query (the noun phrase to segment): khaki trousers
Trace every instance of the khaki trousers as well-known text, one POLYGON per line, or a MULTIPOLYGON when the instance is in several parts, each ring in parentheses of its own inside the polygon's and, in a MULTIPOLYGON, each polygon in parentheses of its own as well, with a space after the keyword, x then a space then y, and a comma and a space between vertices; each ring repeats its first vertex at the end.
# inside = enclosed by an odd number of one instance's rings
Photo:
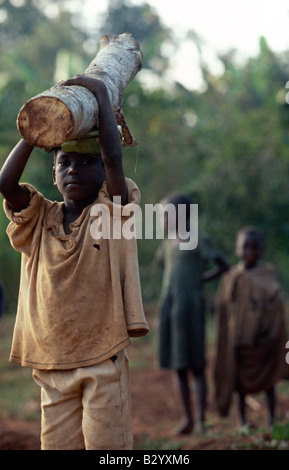
POLYGON ((124 350, 119 352, 112 358, 93 366, 68 370, 56 370, 48 371, 33 369, 33 377, 35 381, 41 388, 41 450, 127 450, 132 449, 132 431, 130 401, 130 387, 129 366, 127 356, 124 350))

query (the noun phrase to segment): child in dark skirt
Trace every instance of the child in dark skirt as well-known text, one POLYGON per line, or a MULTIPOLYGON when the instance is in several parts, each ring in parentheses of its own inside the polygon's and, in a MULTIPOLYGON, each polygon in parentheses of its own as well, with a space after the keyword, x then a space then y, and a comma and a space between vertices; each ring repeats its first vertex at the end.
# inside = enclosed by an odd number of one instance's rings
MULTIPOLYGON (((191 396, 189 382, 189 372, 193 374, 196 385, 196 391, 199 405, 200 427, 203 432, 205 424, 206 396, 205 357, 205 305, 203 288, 204 282, 217 278, 228 268, 228 264, 222 252, 215 247, 207 235, 199 232, 198 237, 198 243, 196 249, 180 249, 180 239, 178 235, 179 230, 176 225, 176 235, 175 239, 166 238, 160 246, 156 256, 157 260, 163 269, 163 280, 160 301, 159 343, 159 353, 160 367, 174 370, 178 381, 181 400, 183 406, 185 418, 184 422, 176 432, 178 434, 188 434, 194 429, 194 420, 191 403, 191 396), (206 271, 209 262, 215 265, 210 271, 206 271)), ((177 194, 169 197, 163 201, 163 205, 171 204, 175 206, 176 212, 176 220, 179 220, 178 214, 181 207, 186 207, 186 229, 187 233, 194 229, 191 225, 191 213, 192 201, 187 195, 177 194)))

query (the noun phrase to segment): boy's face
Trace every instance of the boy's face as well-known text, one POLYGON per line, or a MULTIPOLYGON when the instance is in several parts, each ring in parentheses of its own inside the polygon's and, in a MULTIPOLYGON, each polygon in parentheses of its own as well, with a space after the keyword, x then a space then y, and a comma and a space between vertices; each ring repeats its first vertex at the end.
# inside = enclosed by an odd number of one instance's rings
POLYGON ((101 158, 89 155, 85 155, 76 153, 65 153, 60 149, 55 156, 55 164, 53 170, 53 179, 65 201, 69 200, 74 201, 88 201, 88 203, 93 202, 96 198, 100 189, 105 179, 105 173, 101 158))
POLYGON ((257 236, 250 234, 241 234, 238 238, 236 244, 236 253, 238 257, 244 261, 246 267, 254 267, 257 262, 262 255, 263 251, 259 238, 257 236))

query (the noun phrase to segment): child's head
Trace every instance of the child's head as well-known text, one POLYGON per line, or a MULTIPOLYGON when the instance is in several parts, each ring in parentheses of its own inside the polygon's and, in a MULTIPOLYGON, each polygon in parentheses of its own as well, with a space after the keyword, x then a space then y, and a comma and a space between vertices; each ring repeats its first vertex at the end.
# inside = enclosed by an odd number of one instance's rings
MULTIPOLYGON (((179 215, 178 210, 179 212, 179 206, 181 205, 183 211, 183 207, 185 210, 185 214, 186 228, 189 228, 190 224, 190 216, 191 204, 194 204, 193 203, 190 197, 184 194, 178 193, 173 193, 169 195, 162 201, 162 205, 165 206, 169 204, 171 204, 175 207, 176 221, 173 221, 173 223, 174 227, 176 223, 176 229, 178 230, 178 226, 179 215)), ((164 217, 164 219, 165 225, 168 231, 170 230, 168 216, 167 217, 167 212, 165 212, 164 217)))
POLYGON ((262 255, 264 250, 265 242, 264 235, 262 231, 256 227, 252 226, 246 226, 241 229, 237 234, 236 241, 236 254, 244 263, 247 268, 254 267, 262 255))
POLYGON ((58 148, 54 148, 54 161, 53 174, 54 184, 57 186, 65 201, 71 200, 74 201, 83 201, 89 204, 95 200, 102 185, 105 179, 104 165, 101 158, 99 136, 98 130, 93 130, 79 139, 76 139, 65 142, 58 148))
POLYGON ((65 201, 69 200, 78 201, 87 201, 87 205, 91 203, 97 198, 98 193, 102 186, 105 179, 105 175, 104 166, 100 155, 82 154, 75 152, 66 153, 60 148, 55 150, 54 155, 53 179, 56 186, 57 184, 58 189, 63 196, 65 201))

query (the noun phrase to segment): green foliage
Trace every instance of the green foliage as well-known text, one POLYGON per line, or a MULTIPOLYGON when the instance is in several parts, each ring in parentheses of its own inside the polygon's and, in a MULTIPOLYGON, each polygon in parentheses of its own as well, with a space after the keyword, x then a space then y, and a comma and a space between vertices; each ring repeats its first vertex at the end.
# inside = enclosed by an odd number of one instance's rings
POLYGON ((151 7, 145 3, 139 6, 133 5, 128 1, 124 0, 109 0, 108 5, 108 10, 100 29, 100 35, 109 34, 118 35, 125 32, 130 32, 133 36, 141 45, 142 49, 145 53, 143 59, 143 68, 148 68, 159 74, 168 66, 168 62, 161 52, 161 47, 164 41, 171 40, 170 31, 163 26, 160 19, 151 7))
MULTIPOLYGON (((287 125, 282 118, 284 102, 287 67, 284 67, 284 57, 266 51, 251 59, 243 66, 235 65, 233 60, 227 61, 223 77, 206 76, 207 88, 203 93, 193 93, 177 85, 173 93, 160 90, 149 93, 139 92, 137 109, 126 109, 127 118, 131 116, 134 130, 139 141, 137 175, 145 202, 157 202, 169 192, 178 190, 192 194, 199 207, 199 220, 201 228, 209 232, 224 250, 232 263, 237 261, 234 255, 234 243, 235 233, 242 225, 251 224, 259 225, 265 231, 267 242, 266 257, 276 263, 281 272, 286 288, 289 280, 286 269, 288 229, 287 209, 289 193, 288 182, 289 149, 287 139, 287 125)), ((131 102, 127 95, 126 106, 131 102)))
POLYGON ((289 440, 289 422, 286 423, 282 425, 280 424, 274 424, 272 431, 272 438, 278 440, 285 440, 283 441, 289 440))

